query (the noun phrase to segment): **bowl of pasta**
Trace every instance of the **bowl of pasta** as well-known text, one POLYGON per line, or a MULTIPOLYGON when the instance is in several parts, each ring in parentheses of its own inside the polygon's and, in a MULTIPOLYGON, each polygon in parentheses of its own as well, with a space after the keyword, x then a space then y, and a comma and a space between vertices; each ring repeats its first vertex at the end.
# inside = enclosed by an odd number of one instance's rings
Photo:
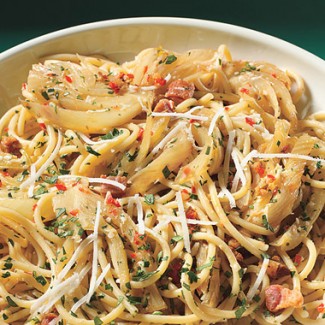
POLYGON ((52 33, 27 42, 0 54, 0 267, 0 321, 6 324, 205 324, 245 322, 251 324, 323 324, 325 316, 325 213, 325 123, 323 82, 325 75, 325 64, 323 60, 295 46, 265 34, 228 24, 184 18, 151 17, 113 20, 83 25, 52 33))

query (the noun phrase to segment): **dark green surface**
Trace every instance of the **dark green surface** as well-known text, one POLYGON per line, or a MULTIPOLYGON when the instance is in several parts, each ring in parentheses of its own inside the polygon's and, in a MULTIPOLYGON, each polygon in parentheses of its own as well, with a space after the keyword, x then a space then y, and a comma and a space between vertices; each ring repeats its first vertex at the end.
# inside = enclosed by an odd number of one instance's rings
POLYGON ((167 16, 197 18, 228 23, 249 28, 275 36, 297 45, 318 56, 325 59, 325 0, 298 0, 294 1, 278 0, 270 1, 256 0, 246 1, 238 0, 218 1, 214 0, 184 1, 171 0, 159 1, 130 1, 96 0, 84 2, 80 2, 69 0, 45 1, 36 0, 23 2, 11 1, 2 2, 0 12, 0 51, 3 51, 22 42, 52 31, 85 23, 110 19, 151 16, 167 16))

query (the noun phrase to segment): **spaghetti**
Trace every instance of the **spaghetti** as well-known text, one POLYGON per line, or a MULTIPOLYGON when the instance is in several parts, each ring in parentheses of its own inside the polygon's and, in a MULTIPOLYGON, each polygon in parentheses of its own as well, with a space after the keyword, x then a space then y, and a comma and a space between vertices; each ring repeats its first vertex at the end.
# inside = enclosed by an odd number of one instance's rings
POLYGON ((23 87, 21 103, 7 111, 0 121, 1 140, 0 145, 0 324, 212 324, 221 323, 234 324, 239 320, 245 324, 323 324, 325 316, 325 223, 324 218, 325 190, 325 113, 319 112, 299 120, 296 107, 304 91, 303 80, 295 72, 284 71, 268 62, 234 61, 225 45, 216 50, 204 49, 178 53, 159 48, 144 49, 131 61, 118 64, 103 58, 68 54, 54 55, 33 66, 23 87))

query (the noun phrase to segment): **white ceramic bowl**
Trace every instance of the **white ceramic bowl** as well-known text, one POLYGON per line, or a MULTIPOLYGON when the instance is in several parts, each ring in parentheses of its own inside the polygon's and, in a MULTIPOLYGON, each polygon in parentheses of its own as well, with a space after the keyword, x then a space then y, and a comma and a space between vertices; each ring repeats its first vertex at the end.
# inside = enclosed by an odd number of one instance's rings
POLYGON ((112 20, 86 24, 51 33, 34 39, 12 48, 0 54, 0 114, 5 112, 8 108, 17 103, 20 95, 21 84, 26 80, 27 74, 32 64, 38 62, 43 56, 55 53, 103 54, 113 60, 122 61, 130 59, 144 48, 161 46, 174 51, 182 51, 197 48, 216 48, 221 44, 227 44, 232 54, 235 59, 264 60, 271 62, 283 68, 289 68, 300 74, 306 82, 307 94, 300 106, 305 112, 307 108, 313 112, 324 109, 325 97, 324 85, 325 75, 325 61, 310 53, 287 42, 265 34, 237 26, 216 22, 184 18, 152 17, 148 18, 133 18, 112 20))

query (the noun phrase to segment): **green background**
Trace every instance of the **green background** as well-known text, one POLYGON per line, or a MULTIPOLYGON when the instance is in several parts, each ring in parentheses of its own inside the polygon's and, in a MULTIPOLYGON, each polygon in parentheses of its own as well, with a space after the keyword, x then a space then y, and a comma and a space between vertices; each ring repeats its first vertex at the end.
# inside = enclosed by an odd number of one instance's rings
POLYGON ((299 46, 320 57, 325 59, 325 0, 298 0, 294 1, 278 0, 269 1, 257 0, 246 1, 238 0, 198 0, 194 1, 174 0, 149 1, 109 0, 76 1, 68 0, 44 1, 36 0, 23 1, 5 0, 0 3, 0 52, 25 41, 52 31, 85 23, 110 19, 133 17, 156 16, 167 16, 197 18, 228 23, 253 29, 278 37, 299 46))

